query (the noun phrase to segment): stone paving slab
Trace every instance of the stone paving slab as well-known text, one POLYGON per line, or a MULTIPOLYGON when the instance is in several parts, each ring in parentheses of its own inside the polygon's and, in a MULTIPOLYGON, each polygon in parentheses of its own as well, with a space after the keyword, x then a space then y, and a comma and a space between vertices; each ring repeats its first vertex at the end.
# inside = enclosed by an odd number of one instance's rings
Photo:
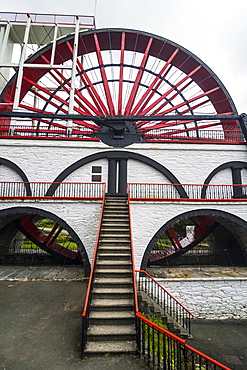
POLYGON ((0 266, 0 280, 18 281, 27 280, 52 280, 56 281, 56 280, 60 281, 64 280, 73 281, 82 281, 86 279, 84 273, 83 267, 79 266, 63 266, 65 267, 57 266, 33 266, 29 267, 13 266, 0 266))

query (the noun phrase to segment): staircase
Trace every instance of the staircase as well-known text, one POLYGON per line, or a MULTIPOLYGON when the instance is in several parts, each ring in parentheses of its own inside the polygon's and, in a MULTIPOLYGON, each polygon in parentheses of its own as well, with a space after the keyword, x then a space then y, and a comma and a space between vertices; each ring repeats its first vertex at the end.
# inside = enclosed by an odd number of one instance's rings
POLYGON ((85 355, 107 354, 136 353, 136 340, 133 287, 129 221, 127 196, 116 196, 106 195, 105 204, 100 235, 92 291, 92 299, 90 307, 89 322, 89 326, 87 334, 87 342, 85 350, 85 355))

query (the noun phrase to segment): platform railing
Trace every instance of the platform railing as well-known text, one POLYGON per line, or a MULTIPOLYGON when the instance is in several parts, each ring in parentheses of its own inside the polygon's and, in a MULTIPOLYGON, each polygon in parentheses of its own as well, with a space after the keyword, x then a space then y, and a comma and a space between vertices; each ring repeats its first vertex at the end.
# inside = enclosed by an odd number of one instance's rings
POLYGON ((226 201, 247 200, 247 185, 245 184, 218 185, 196 184, 174 184, 152 183, 128 183, 128 190, 130 194, 130 200, 137 200, 154 201, 165 200, 175 200, 182 201, 180 200, 195 201, 226 201))
POLYGON ((62 182, 0 182, 0 199, 38 199, 42 200, 49 199, 56 200, 54 199, 73 200, 99 200, 103 198, 105 192, 106 184, 104 183, 96 183, 62 182), (53 186, 54 191, 51 191, 53 186))
MULTIPOLYGON (((0 137, 6 138, 7 137, 14 138, 53 139, 59 139, 57 138, 80 140, 87 138, 87 140, 100 140, 95 137, 93 130, 88 129, 84 129, 79 126, 74 126, 68 135, 66 127, 66 122, 58 119, 54 119, 52 125, 50 126, 42 124, 37 125, 37 120, 33 119, 17 119, 15 124, 11 123, 9 118, 0 117, 0 137)), ((240 129, 236 130, 231 130, 227 131, 221 130, 207 130, 189 131, 188 136, 186 131, 170 130, 161 131, 157 130, 151 133, 141 133, 143 142, 191 142, 195 143, 198 142, 230 144, 245 144, 246 140, 242 131, 240 129)), ((5 106, 6 110, 11 108, 9 104, 9 107, 5 106)))
POLYGON ((151 276, 147 272, 143 270, 136 270, 137 290, 139 293, 143 292, 149 297, 166 313, 177 323, 189 333, 187 334, 191 334, 191 319, 194 315, 175 298, 162 286, 151 276))
POLYGON ((230 130, 194 130, 196 129, 181 130, 167 129, 163 130, 153 130, 144 134, 143 139, 148 142, 151 141, 167 142, 176 141, 196 141, 217 142, 228 143, 235 142, 233 143, 243 142, 244 144, 245 140, 244 135, 240 129, 230 130))
POLYGON ((55 125, 50 128, 46 126, 39 125, 39 127, 36 127, 30 123, 30 125, 23 123, 13 125, 13 124, 9 125, 8 119, 0 118, 0 137, 6 138, 6 137, 18 139, 19 138, 49 139, 71 139, 86 140, 84 139, 91 140, 100 140, 95 138, 92 130, 82 129, 78 127, 73 128, 68 135, 67 129, 61 127, 61 121, 55 125))
POLYGON ((75 25, 77 16, 79 19, 79 24, 84 26, 91 27, 95 25, 94 16, 82 15, 77 15, 55 14, 47 14, 27 13, 7 12, 0 12, 0 22, 8 22, 23 23, 27 22, 28 18, 31 18, 32 23, 44 24, 48 24, 71 25, 75 25))

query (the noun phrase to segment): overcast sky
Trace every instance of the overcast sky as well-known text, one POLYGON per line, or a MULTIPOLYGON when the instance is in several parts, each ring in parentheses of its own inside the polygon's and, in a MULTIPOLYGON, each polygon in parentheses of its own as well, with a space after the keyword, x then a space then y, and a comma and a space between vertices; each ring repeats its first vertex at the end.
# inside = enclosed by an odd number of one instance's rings
POLYGON ((9 0, 1 2, 1 11, 65 14, 95 15, 97 28, 107 27, 130 28, 150 32, 169 39, 186 48, 203 60, 216 74, 221 80, 231 95, 239 113, 247 112, 247 0, 209 0, 205 1, 199 0, 128 0, 122 1, 114 0, 80 0, 9 0))

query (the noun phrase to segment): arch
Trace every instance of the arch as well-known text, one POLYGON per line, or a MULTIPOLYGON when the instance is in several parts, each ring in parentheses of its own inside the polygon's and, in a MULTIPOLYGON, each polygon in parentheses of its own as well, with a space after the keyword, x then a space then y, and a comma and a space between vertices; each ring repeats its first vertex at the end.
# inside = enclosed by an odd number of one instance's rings
POLYGON ((179 193, 182 198, 188 198, 188 196, 182 185, 181 186, 178 179, 165 167, 156 161, 146 156, 140 154, 127 151, 121 151, 113 150, 111 151, 101 152, 90 155, 79 160, 68 167, 62 172, 61 172, 53 182, 53 183, 47 191, 46 196, 52 196, 59 185, 59 183, 64 181, 66 177, 67 177, 73 172, 79 168, 90 162, 100 159, 104 158, 111 159, 109 158, 120 159, 134 159, 149 165, 154 168, 168 178, 175 187, 179 193))
MULTIPOLYGON (((209 184, 213 177, 219 172, 227 168, 234 168, 238 169, 247 168, 247 162, 241 161, 231 161, 223 164, 214 169, 208 176, 204 182, 204 186, 203 186, 201 194, 201 198, 204 199, 206 198, 206 192, 209 184)), ((237 181, 238 185, 240 182, 237 181)))
POLYGON ((24 184, 26 191, 26 195, 31 197, 32 193, 29 181, 26 175, 20 167, 13 162, 9 160, 4 158, 0 158, 0 164, 2 164, 12 169, 19 174, 19 175, 24 183, 24 184))
POLYGON ((160 237, 170 228, 175 224, 179 222, 188 218, 199 216, 205 216, 215 220, 220 219, 226 219, 235 223, 239 225, 244 228, 247 233, 247 222, 237 216, 230 213, 224 211, 220 211, 213 209, 198 209, 200 210, 189 211, 182 213, 179 215, 174 217, 163 225, 155 234, 150 241, 143 255, 141 266, 140 270, 144 270, 147 268, 149 256, 155 244, 160 237))
POLYGON ((47 211, 34 207, 13 207, 11 208, 7 208, 3 210, 0 210, 0 217, 8 217, 8 222, 12 221, 17 217, 21 217, 25 215, 29 215, 34 214, 38 215, 42 217, 48 218, 58 223, 65 229, 69 232, 78 246, 80 251, 85 271, 85 276, 89 276, 90 270, 90 264, 88 256, 85 248, 82 242, 76 232, 62 219, 56 215, 49 211, 47 211))

